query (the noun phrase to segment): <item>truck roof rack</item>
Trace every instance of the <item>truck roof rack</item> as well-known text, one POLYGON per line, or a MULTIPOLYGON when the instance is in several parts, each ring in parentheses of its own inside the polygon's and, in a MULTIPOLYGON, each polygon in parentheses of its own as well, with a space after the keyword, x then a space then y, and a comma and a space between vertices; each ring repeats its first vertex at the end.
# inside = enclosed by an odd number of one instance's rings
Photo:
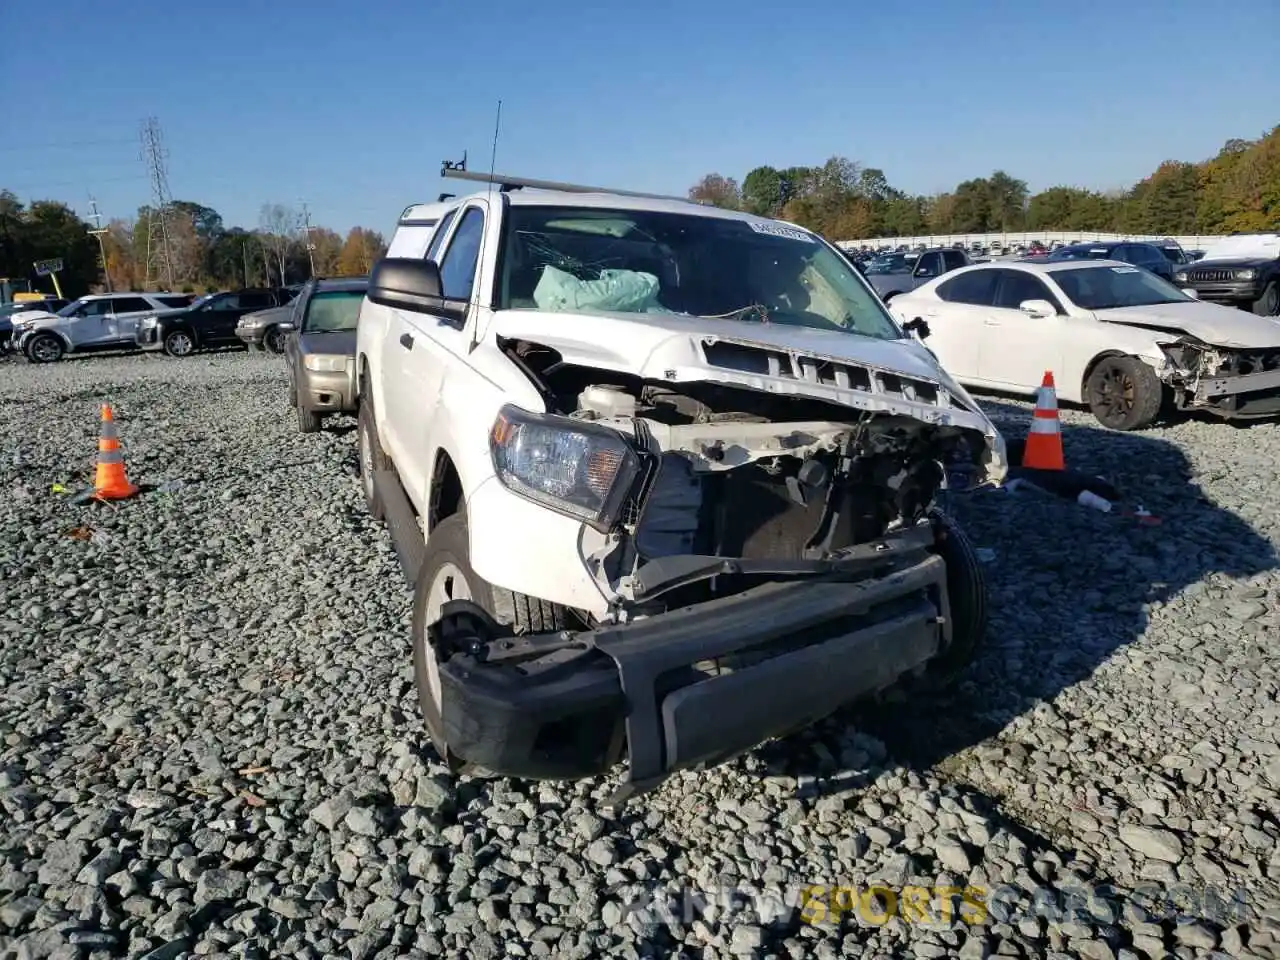
POLYGON ((465 158, 459 162, 442 161, 441 177, 495 184, 504 192, 526 188, 575 193, 601 193, 640 198, 665 200, 686 203, 698 203, 686 197, 682 197, 550 181, 539 180, 479 172, 467 171, 465 158))

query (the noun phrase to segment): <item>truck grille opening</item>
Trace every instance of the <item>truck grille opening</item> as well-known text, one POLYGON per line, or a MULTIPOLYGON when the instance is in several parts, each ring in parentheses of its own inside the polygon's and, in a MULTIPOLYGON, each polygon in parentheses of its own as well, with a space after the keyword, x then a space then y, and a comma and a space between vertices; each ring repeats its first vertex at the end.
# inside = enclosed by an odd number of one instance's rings
POLYGON ((1189 273, 1189 278, 1191 282, 1226 282, 1234 279, 1234 272, 1231 270, 1223 270, 1204 269, 1200 270, 1194 270, 1189 273))
POLYGON ((937 406, 960 406, 950 395, 932 382, 880 371, 843 360, 802 354, 730 341, 705 339, 701 345, 706 363, 725 369, 783 379, 801 380, 844 389, 862 391, 870 394, 897 397, 913 402, 937 406))

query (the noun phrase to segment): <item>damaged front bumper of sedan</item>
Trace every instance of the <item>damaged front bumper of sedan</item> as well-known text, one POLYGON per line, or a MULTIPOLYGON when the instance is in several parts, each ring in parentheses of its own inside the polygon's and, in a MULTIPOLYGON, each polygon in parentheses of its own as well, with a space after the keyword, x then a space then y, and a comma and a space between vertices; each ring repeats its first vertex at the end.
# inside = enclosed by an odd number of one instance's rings
POLYGON ((1188 337, 1162 347, 1167 362, 1159 371, 1162 381, 1172 389, 1176 405, 1181 409, 1202 411, 1228 419, 1250 419, 1280 415, 1280 346, 1272 348, 1234 348, 1215 346, 1188 337))

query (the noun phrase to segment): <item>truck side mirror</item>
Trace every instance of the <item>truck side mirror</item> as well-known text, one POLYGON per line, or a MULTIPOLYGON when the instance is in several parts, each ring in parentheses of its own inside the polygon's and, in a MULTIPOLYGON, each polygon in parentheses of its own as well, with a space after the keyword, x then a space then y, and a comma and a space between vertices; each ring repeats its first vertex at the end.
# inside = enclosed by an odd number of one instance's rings
POLYGON ((441 280, 437 264, 430 260, 411 258, 384 257, 373 267, 366 296, 373 303, 410 312, 435 315, 459 325, 465 316, 467 302, 447 299, 442 294, 441 280))

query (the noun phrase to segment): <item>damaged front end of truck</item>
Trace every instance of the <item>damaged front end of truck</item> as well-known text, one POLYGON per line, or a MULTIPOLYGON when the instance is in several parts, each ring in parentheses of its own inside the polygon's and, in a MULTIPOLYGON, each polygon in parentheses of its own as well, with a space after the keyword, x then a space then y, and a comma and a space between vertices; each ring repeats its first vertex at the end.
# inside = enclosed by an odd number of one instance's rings
POLYGON ((534 500, 547 494, 525 475, 531 450, 541 463, 568 464, 553 509, 572 511, 594 535, 584 538, 583 560, 608 603, 603 616, 581 617, 581 628, 513 636, 473 606, 453 606, 437 627, 433 644, 443 656, 443 738, 458 761, 516 776, 551 778, 592 776, 627 758, 630 771, 617 800, 653 787, 677 770, 722 762, 765 740, 802 728, 853 700, 932 667, 958 668, 967 663, 986 626, 981 573, 964 534, 935 505, 951 469, 962 464, 982 482, 999 483, 1007 469, 1003 440, 973 400, 939 369, 932 377, 897 372, 850 360, 722 337, 706 337, 693 346, 702 371, 656 377, 575 363, 553 345, 500 336, 499 348, 526 374, 544 399, 543 412, 504 406, 489 436, 495 475, 510 491, 534 500))

